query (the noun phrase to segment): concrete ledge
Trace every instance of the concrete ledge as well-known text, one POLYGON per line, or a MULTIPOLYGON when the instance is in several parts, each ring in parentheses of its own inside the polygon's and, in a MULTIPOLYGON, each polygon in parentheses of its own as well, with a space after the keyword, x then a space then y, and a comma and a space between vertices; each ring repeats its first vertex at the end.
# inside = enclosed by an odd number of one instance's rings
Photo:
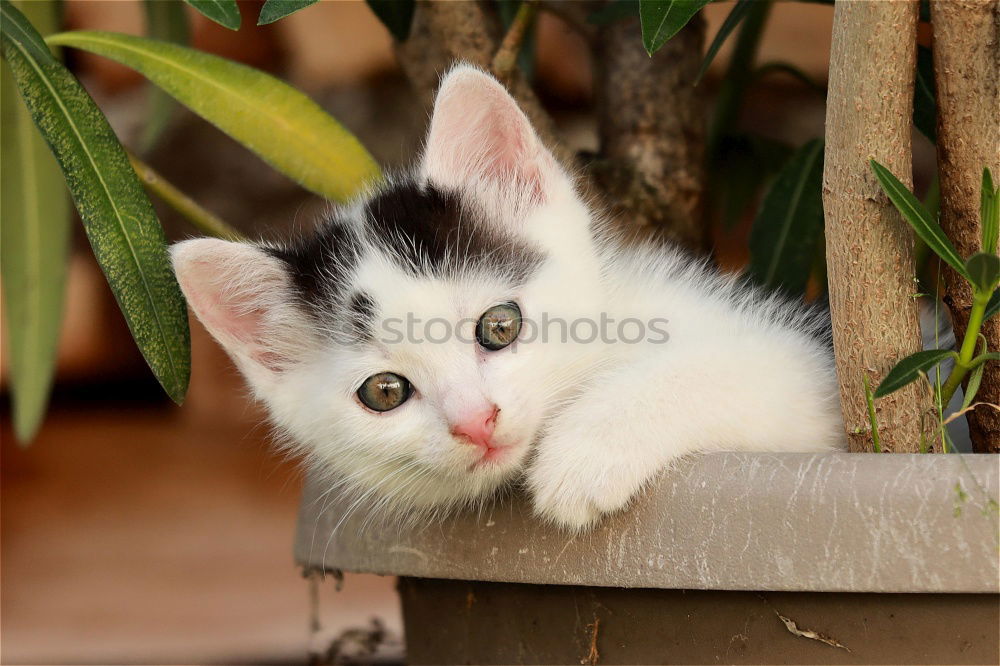
POLYGON ((640 588, 854 592, 953 592, 996 593, 1000 587, 1000 531, 996 501, 1000 492, 1000 457, 985 455, 762 454, 722 453, 694 456, 678 464, 628 511, 610 518, 591 531, 573 537, 533 518, 527 498, 517 495, 476 514, 467 513, 427 526, 410 528, 374 523, 360 510, 333 531, 349 505, 346 499, 328 497, 319 479, 308 481, 301 509, 295 549, 296 560, 306 568, 450 579, 640 588))

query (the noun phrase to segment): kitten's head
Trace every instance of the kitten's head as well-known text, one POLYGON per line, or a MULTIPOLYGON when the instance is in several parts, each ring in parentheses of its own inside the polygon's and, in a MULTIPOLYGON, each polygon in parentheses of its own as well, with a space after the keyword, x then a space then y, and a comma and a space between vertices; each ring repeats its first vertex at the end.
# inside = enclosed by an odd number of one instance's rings
POLYGON ((178 279, 192 309, 233 359, 276 423, 297 447, 355 489, 394 508, 438 508, 457 505, 483 496, 517 475, 549 412, 580 380, 587 363, 558 339, 543 339, 534 323, 544 318, 568 319, 591 311, 599 273, 589 231, 590 216, 568 177, 541 143, 526 117, 499 83, 473 67, 458 66, 443 78, 423 156, 411 174, 390 178, 356 202, 337 211, 314 235, 284 246, 242 244, 204 238, 178 243, 172 253, 178 279))

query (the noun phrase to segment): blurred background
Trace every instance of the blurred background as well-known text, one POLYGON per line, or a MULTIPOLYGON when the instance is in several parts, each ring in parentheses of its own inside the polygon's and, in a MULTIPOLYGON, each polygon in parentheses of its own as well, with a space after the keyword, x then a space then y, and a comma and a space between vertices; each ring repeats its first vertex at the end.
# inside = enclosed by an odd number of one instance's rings
MULTIPOLYGON (((393 579, 348 574, 340 588, 326 579, 312 590, 292 561, 292 543, 302 478, 297 463, 272 452, 260 409, 250 402, 232 365, 196 321, 192 321, 193 375, 186 403, 177 408, 163 394, 138 353, 79 226, 76 231, 55 391, 47 420, 32 445, 21 449, 10 432, 6 363, 0 364, 0 385, 5 394, 2 416, 2 663, 304 663, 339 637, 340 661, 378 641, 377 660, 400 661, 405 649, 393 579)), ((383 166, 404 165, 419 147, 428 113, 397 67, 390 35, 363 1, 324 1, 270 26, 255 26, 261 2, 240 2, 244 21, 239 32, 228 31, 189 10, 194 46, 274 73, 311 95, 362 141, 383 166)), ((328 205, 276 172, 206 122, 178 107, 172 123, 147 159, 166 178, 248 235, 271 237, 310 228, 328 205)), ((578 36, 551 13, 541 12, 536 25, 535 87, 575 149, 595 147, 590 54, 578 36)), ((759 134, 797 146, 823 133, 824 95, 781 73, 759 80, 749 92, 738 124, 759 134)), ((761 42, 759 61, 786 60, 822 84, 826 79, 833 10, 827 5, 777 2, 761 42)), ((135 145, 142 131, 149 87, 139 75, 100 57, 69 51, 68 63, 107 115, 124 144, 135 145)), ((143 9, 139 1, 65 0, 65 28, 145 33, 143 9)), ((728 269, 739 270, 745 262, 752 209, 732 227, 714 231, 716 258, 728 269)), ((917 188, 927 183, 933 168, 933 147, 920 135, 914 137, 917 188)), ((171 241, 195 234, 188 224, 154 200, 171 241)), ((708 43, 734 4, 720 1, 705 8, 708 43)), ((730 39, 702 84, 711 96, 728 59, 730 39)))

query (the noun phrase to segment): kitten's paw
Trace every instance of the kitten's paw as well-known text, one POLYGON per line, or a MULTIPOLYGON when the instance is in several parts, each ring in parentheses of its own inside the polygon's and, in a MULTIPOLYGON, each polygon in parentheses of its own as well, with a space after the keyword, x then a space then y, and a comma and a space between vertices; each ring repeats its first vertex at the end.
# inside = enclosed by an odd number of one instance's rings
POLYGON ((643 486, 645 479, 636 475, 633 470, 600 460, 600 456, 570 460, 546 460, 543 454, 534 464, 528 474, 528 483, 532 494, 535 513, 540 517, 568 530, 581 531, 593 526, 604 516, 624 509, 643 486))

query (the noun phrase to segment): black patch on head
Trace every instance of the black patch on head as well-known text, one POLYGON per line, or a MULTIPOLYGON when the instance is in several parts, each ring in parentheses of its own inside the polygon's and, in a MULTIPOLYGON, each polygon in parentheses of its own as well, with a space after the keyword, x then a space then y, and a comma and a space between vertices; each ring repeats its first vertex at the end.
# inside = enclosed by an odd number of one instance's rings
POLYGON ((320 225, 315 231, 279 248, 265 247, 264 251, 285 263, 302 307, 331 335, 344 335, 347 342, 373 339, 377 305, 368 293, 344 291, 365 247, 373 244, 381 249, 402 268, 414 274, 448 275, 464 269, 483 270, 517 282, 525 280, 542 261, 543 255, 512 236, 502 232, 495 223, 478 219, 469 207, 461 205, 458 195, 429 186, 422 187, 411 181, 394 185, 370 199, 362 209, 363 221, 344 219, 355 208, 340 212, 320 225), (366 234, 366 243, 359 242, 359 234, 366 234))
POLYGON ((541 255, 515 239, 496 230, 495 226, 480 218, 467 206, 463 206, 457 193, 441 190, 431 185, 423 186, 411 181, 393 187, 375 195, 365 206, 365 223, 369 236, 404 268, 417 273, 427 270, 437 274, 446 274, 459 268, 470 265, 504 274, 518 281, 524 280, 541 260, 541 255))
POLYGON ((287 247, 279 248, 265 248, 268 253, 281 260, 288 266, 290 275, 302 301, 315 312, 324 303, 330 303, 336 297, 331 288, 352 269, 357 260, 355 243, 353 233, 343 222, 333 219, 324 222, 314 233, 303 237, 287 247))
POLYGON ((374 324, 376 312, 376 305, 369 295, 363 292, 354 292, 347 301, 346 318, 350 333, 358 340, 371 340, 374 336, 374 324))

